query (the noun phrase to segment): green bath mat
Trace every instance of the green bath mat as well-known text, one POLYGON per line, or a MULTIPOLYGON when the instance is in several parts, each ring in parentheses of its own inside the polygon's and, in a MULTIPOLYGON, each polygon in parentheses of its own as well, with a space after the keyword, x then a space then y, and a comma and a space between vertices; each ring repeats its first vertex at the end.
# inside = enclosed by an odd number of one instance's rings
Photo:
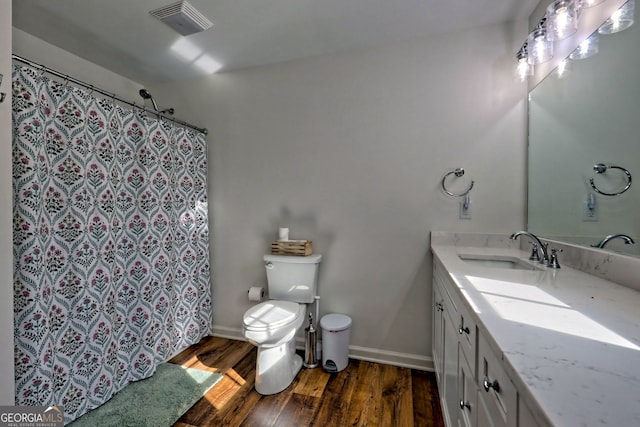
POLYGON ((163 363, 158 366, 154 375, 147 379, 131 383, 104 404, 90 412, 80 417, 68 425, 72 427, 94 427, 98 426, 129 427, 154 427, 171 426, 216 383, 222 378, 221 374, 194 369, 186 368, 170 363, 163 363))

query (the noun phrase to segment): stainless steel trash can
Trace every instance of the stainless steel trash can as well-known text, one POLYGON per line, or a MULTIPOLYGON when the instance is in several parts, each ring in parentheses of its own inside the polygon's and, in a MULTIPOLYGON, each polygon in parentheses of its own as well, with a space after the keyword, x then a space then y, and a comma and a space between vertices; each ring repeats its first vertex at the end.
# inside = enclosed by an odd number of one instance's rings
POLYGON ((321 318, 320 324, 322 331, 322 365, 325 371, 330 372, 338 372, 344 370, 348 364, 348 348, 349 344, 350 328, 352 321, 349 316, 342 314, 327 314, 321 318))

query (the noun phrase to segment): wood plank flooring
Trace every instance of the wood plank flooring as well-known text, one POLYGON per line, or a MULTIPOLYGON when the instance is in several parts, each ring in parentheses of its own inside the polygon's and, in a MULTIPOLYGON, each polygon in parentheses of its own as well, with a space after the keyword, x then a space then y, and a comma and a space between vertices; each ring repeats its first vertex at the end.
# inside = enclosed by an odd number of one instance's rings
POLYGON ((434 373, 350 359, 347 369, 331 375, 320 368, 302 370, 291 385, 284 391, 275 395, 263 396, 254 390, 256 350, 254 346, 246 342, 213 337, 207 337, 170 360, 171 363, 220 373, 225 376, 176 422, 175 427, 213 426, 298 427, 314 426, 329 427, 384 427, 388 426, 409 427, 444 427, 434 373))

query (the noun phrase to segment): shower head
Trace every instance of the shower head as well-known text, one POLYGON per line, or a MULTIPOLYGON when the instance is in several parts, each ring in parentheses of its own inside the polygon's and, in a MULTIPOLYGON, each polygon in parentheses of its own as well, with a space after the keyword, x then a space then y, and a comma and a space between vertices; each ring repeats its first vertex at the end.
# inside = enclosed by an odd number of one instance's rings
POLYGON ((139 92, 140 96, 144 99, 147 100, 151 100, 151 101, 156 112, 158 111, 158 108, 156 103, 151 94, 148 90, 144 89, 140 89, 139 92))

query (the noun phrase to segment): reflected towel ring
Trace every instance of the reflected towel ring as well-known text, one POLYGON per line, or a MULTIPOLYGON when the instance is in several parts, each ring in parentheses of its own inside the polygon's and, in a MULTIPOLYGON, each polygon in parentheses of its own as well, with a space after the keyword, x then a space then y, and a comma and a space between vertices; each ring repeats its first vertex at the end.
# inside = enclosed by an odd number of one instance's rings
POLYGON ((614 196, 622 194, 630 188, 632 181, 632 177, 629 171, 621 166, 611 165, 608 166, 604 164, 600 163, 593 166, 593 170, 594 170, 596 174, 600 174, 605 173, 607 169, 617 169, 622 170, 625 174, 627 178, 627 183, 625 187, 619 191, 614 193, 610 193, 604 192, 597 188, 592 177, 589 181, 592 188, 598 193, 607 196, 614 196))
POLYGON ((457 177, 462 177, 465 172, 463 168, 457 168, 446 173, 443 177, 441 182, 441 186, 444 192, 450 196, 455 197, 462 197, 466 196, 470 192, 474 185, 474 181, 472 180, 470 185, 468 189, 461 193, 457 194, 450 191, 446 188, 445 183, 446 178, 453 173, 457 177))

